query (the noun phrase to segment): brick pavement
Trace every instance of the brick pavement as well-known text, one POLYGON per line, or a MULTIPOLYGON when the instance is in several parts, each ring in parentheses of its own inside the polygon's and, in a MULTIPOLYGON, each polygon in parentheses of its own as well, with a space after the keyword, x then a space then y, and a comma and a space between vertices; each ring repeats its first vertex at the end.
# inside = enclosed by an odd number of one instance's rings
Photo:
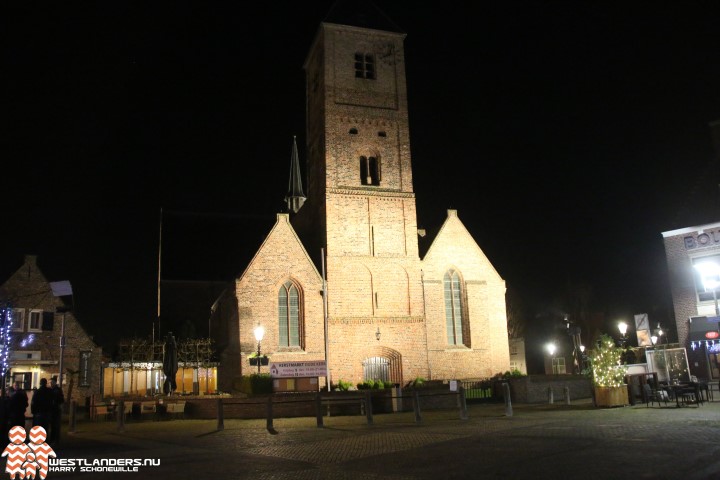
POLYGON ((423 412, 423 423, 416 424, 412 413, 376 415, 372 426, 362 416, 325 418, 325 428, 317 428, 315 418, 275 419, 273 432, 267 432, 265 420, 225 420, 225 430, 216 432, 214 420, 188 420, 128 422, 124 433, 118 433, 113 422, 80 423, 75 434, 65 436, 56 450, 60 458, 98 459, 103 458, 151 458, 160 460, 160 466, 140 467, 138 473, 50 473, 50 478, 79 479, 159 478, 184 479, 204 477, 220 479, 359 479, 490 478, 527 479, 531 478, 592 479, 720 479, 720 402, 711 402, 699 407, 647 407, 643 405, 610 409, 596 409, 585 400, 569 405, 516 405, 513 417, 506 417, 504 405, 469 405, 469 420, 461 420, 456 411, 423 412))

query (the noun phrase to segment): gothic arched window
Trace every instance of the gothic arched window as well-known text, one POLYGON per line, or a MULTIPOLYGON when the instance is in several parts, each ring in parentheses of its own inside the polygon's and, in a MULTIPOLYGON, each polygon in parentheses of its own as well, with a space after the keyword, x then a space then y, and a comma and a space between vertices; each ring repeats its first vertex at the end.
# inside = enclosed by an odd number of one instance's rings
POLYGON ((287 281, 280 287, 278 295, 279 346, 282 347, 302 347, 302 310, 299 290, 294 283, 287 281))
POLYGON ((444 276, 444 294, 447 336, 448 344, 455 345, 464 345, 463 324, 464 326, 463 315, 464 310, 462 281, 457 271, 453 270, 449 270, 444 276))

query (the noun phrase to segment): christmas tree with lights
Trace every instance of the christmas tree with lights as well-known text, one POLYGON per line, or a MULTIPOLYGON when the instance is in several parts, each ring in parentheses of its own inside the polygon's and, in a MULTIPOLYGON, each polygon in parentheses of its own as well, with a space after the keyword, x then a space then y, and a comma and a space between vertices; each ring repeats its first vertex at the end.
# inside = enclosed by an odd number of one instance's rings
POLYGON ((619 387, 625 385, 626 366, 622 364, 621 360, 622 354, 622 349, 615 345, 613 338, 605 334, 600 337, 598 347, 590 352, 593 378, 593 385, 600 387, 619 387))

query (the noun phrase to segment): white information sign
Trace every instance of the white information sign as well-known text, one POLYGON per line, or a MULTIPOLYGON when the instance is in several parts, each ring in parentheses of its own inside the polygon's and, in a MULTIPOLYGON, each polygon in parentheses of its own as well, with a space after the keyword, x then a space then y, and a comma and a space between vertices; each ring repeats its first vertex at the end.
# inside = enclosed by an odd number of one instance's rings
POLYGON ((270 364, 270 373, 272 378, 285 378, 308 377, 326 377, 326 363, 323 359, 318 361, 286 362, 278 362, 270 364))

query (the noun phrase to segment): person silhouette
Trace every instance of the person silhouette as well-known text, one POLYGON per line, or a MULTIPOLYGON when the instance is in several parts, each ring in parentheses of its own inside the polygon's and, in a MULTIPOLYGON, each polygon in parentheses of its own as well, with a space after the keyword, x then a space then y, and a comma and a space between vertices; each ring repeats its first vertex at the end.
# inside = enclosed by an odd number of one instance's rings
POLYGON ((28 445, 35 455, 40 474, 40 479, 44 480, 47 477, 49 461, 49 457, 58 457, 50 445, 46 443, 47 433, 43 427, 39 426, 35 426, 30 430, 29 437, 30 441, 28 445))
POLYGON ((26 432, 23 426, 13 426, 9 431, 8 437, 10 442, 3 451, 1 456, 7 456, 6 473, 9 473, 11 480, 14 480, 18 473, 20 479, 24 478, 24 472, 22 469, 23 462, 26 460, 27 454, 31 452, 30 447, 24 443, 26 438, 26 432))
POLYGON ((24 461, 21 467, 24 474, 24 478, 27 479, 34 480, 37 474, 38 465, 35 454, 31 451, 27 453, 25 463, 24 461))

